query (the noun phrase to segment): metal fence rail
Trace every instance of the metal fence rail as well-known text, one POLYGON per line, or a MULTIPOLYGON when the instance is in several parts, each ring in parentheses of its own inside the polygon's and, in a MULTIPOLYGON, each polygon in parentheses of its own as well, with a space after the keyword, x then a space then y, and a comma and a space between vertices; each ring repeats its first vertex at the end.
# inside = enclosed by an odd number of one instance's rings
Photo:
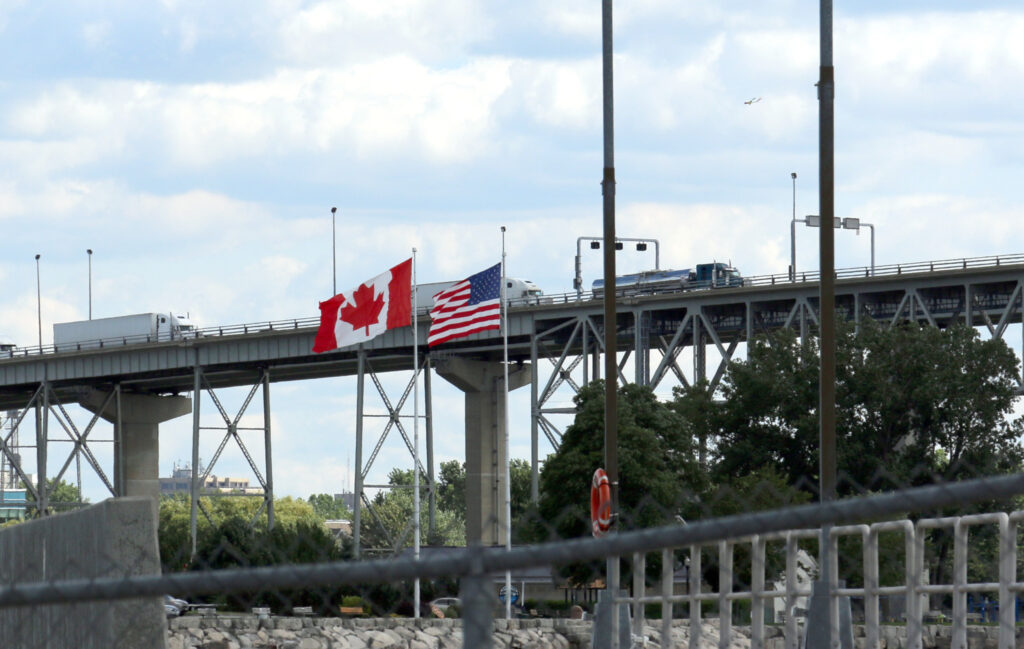
MULTIPOLYGON (((876 266, 873 270, 869 267, 855 267, 836 270, 837 279, 866 278, 926 273, 938 271, 963 270, 1024 264, 1024 254, 1013 254, 968 258, 961 258, 876 266)), ((319 327, 319 317, 298 318, 206 327, 189 332, 183 339, 243 335, 262 332, 287 331, 319 327)), ((794 279, 787 274, 762 275, 743 278, 743 287, 774 286, 818 281, 819 275, 817 271, 798 273, 794 279)), ((540 297, 510 299, 509 307, 568 304, 580 302, 581 298, 576 292, 556 294, 547 294, 540 297)), ((79 346, 107 348, 156 342, 151 336, 135 335, 81 342, 79 346)), ((0 351, 0 358, 13 358, 58 353, 53 344, 40 346, 15 347, 0 351)), ((424 307, 417 310, 419 316, 429 315, 429 308, 424 307)), ((592 294, 584 294, 582 301, 589 301, 595 299, 592 294)))
MULTIPOLYGON (((783 597, 790 603, 799 594, 790 581, 785 591, 765 590, 763 545, 771 539, 783 539, 790 548, 803 532, 787 532, 928 510, 984 500, 1005 499, 1024 493, 1024 473, 946 485, 922 487, 872 496, 706 520, 684 525, 624 532, 599 539, 582 538, 512 549, 471 547, 448 555, 419 560, 403 559, 287 565, 111 579, 70 580, 41 583, 11 583, 0 586, 0 607, 110 600, 175 593, 193 595, 348 584, 389 583, 429 578, 460 577, 464 604, 464 647, 490 647, 494 618, 485 576, 499 571, 561 564, 713 544, 728 554, 739 539, 748 539, 755 549, 754 556, 763 568, 750 592, 731 592, 731 587, 714 594, 692 591, 682 599, 691 602, 691 622, 698 631, 703 623, 699 615, 693 619, 694 602, 716 599, 720 604, 722 638, 728 637, 729 602, 746 597, 762 606, 768 598, 783 597)), ((1001 599, 1022 590, 1014 575, 1016 546, 1010 543, 1024 512, 921 521, 914 529, 914 557, 920 557, 921 530, 936 525, 954 525, 958 535, 957 573, 953 585, 944 590, 962 598, 969 592, 997 590, 1001 599), (1004 540, 1000 548, 1000 582, 996 584, 969 584, 966 580, 966 546, 968 526, 998 522, 1004 540)), ((869 565, 875 553, 870 539, 898 524, 908 536, 912 531, 902 524, 886 523, 833 528, 832 543, 841 535, 855 533, 867 539, 865 557, 869 565)), ((914 584, 892 587, 879 585, 873 576, 863 588, 834 591, 838 595, 860 593, 872 597, 898 589, 931 592, 917 581, 922 567, 918 558, 909 578, 914 584)), ((787 648, 796 632, 787 625, 787 648)), ((677 601, 677 597, 664 593, 661 602, 677 601)), ((723 570, 731 574, 732 561, 723 562, 723 570)))

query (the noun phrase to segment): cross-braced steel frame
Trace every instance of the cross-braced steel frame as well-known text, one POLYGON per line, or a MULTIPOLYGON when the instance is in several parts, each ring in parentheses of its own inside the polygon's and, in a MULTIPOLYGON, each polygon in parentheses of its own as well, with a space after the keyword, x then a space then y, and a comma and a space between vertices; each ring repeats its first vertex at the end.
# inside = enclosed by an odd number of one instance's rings
POLYGON ((390 396, 374 370, 365 350, 359 349, 357 363, 356 465, 354 492, 353 531, 354 554, 357 559, 361 557, 364 551, 385 552, 396 552, 400 550, 413 530, 414 519, 410 518, 403 531, 396 536, 391 533, 377 514, 370 499, 366 493, 366 489, 391 489, 405 487, 386 484, 366 484, 365 480, 385 443, 392 431, 397 431, 410 455, 411 460, 419 463, 420 475, 425 477, 425 484, 420 486, 428 491, 428 537, 433 535, 436 523, 436 484, 434 471, 433 446, 431 375, 429 354, 421 355, 421 362, 417 363, 418 371, 412 374, 396 402, 390 396), (424 466, 402 419, 414 418, 415 414, 402 414, 422 373, 425 409, 419 416, 425 425, 426 466, 424 466), (362 513, 365 508, 389 545, 385 548, 362 548, 362 513), (366 420, 378 421, 385 418, 386 423, 378 436, 368 459, 363 463, 363 444, 366 420), (367 376, 369 377, 386 412, 382 414, 367 413, 365 409, 365 389, 367 376))
POLYGON ((82 457, 96 475, 111 496, 123 495, 124 463, 115 461, 110 477, 90 445, 98 443, 113 443, 115 456, 121 452, 120 433, 120 386, 116 385, 104 398, 101 405, 82 430, 75 423, 49 381, 42 381, 23 408, 9 412, 6 433, 0 433, 0 451, 6 467, 24 486, 27 496, 26 508, 34 510, 35 518, 55 513, 54 504, 51 500, 52 487, 60 484, 74 462, 79 500, 74 502, 62 502, 61 506, 72 507, 82 506, 82 457), (113 440, 89 439, 102 413, 112 402, 117 405, 113 440), (35 443, 30 445, 13 443, 26 416, 34 411, 35 424, 35 443), (61 460, 60 469, 53 475, 48 471, 52 443, 71 443, 71 449, 61 460), (36 462, 35 481, 31 478, 23 463, 21 449, 34 449, 36 462), (50 438, 50 421, 52 417, 66 436, 50 438))
POLYGON ((197 364, 194 369, 192 461, 191 468, 192 472, 190 490, 190 529, 192 553, 197 552, 198 516, 200 510, 212 524, 212 518, 200 499, 200 495, 217 496, 217 489, 206 490, 206 483, 229 441, 233 441, 244 456, 262 491, 262 503, 249 522, 253 525, 265 511, 267 516, 268 529, 274 528, 274 497, 271 444, 270 385, 270 374, 268 368, 262 368, 234 417, 230 416, 204 374, 202 367, 197 364), (199 449, 202 430, 225 431, 213 456, 200 473, 199 461, 199 449), (239 431, 263 432, 265 474, 261 470, 239 431), (249 427, 238 425, 256 394, 262 387, 263 426, 249 427), (201 401, 204 389, 210 398, 223 422, 222 426, 200 426, 201 401))

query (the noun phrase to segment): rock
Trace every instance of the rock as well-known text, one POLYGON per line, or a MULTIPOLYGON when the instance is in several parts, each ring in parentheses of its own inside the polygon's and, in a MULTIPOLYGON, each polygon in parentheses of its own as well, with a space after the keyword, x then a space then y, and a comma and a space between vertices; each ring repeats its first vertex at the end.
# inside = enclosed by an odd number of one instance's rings
POLYGON ((392 635, 389 635, 383 631, 374 631, 370 630, 364 635, 367 642, 367 646, 371 649, 384 649, 396 645, 398 639, 392 635))

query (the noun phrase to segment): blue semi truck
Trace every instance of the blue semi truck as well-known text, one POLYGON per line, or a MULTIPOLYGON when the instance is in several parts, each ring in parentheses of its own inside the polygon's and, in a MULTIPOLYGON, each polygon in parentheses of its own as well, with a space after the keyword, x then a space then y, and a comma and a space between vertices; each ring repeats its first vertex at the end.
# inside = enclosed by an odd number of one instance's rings
MULTIPOLYGON (((713 262, 698 265, 692 269, 670 270, 650 270, 616 277, 616 294, 622 296, 704 289, 738 287, 743 286, 744 280, 739 271, 728 263, 713 262)), ((598 279, 593 282, 592 287, 594 297, 602 297, 604 293, 604 279, 598 279)))

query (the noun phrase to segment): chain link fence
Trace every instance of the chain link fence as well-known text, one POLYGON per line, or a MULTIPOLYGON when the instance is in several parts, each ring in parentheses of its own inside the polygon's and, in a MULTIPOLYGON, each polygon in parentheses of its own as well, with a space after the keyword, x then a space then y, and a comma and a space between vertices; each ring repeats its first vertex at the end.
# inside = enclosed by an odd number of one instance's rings
MULTIPOLYGON (((495 478, 493 494, 473 492, 483 482, 458 461, 441 462, 436 480, 423 483, 420 518, 413 516, 413 470, 395 466, 384 485, 358 494, 362 518, 324 494, 302 499, 230 494, 175 495, 152 499, 116 499, 85 509, 40 518, 30 489, 20 503, 1 501, 6 518, 17 509, 34 519, 0 528, 0 643, 6 647, 298 647, 302 649, 412 647, 752 647, 773 649, 836 646, 1010 649, 1021 644, 1021 522, 1024 518, 1024 421, 1017 415, 1019 362, 1006 343, 965 327, 880 326, 868 321, 839 330, 836 380, 837 500, 819 502, 816 342, 785 329, 749 344, 742 359, 732 360, 715 388, 701 381, 684 384, 668 396, 631 383, 618 388, 618 481, 610 534, 595 539, 588 499, 594 469, 603 465, 604 384, 598 379, 574 385, 571 419, 536 478, 525 460, 510 462, 507 519, 495 478), (466 530, 471 506, 485 529, 511 541, 511 549, 479 546, 466 530)), ((51 514, 80 505, 81 494, 55 485, 45 506, 51 514)))

